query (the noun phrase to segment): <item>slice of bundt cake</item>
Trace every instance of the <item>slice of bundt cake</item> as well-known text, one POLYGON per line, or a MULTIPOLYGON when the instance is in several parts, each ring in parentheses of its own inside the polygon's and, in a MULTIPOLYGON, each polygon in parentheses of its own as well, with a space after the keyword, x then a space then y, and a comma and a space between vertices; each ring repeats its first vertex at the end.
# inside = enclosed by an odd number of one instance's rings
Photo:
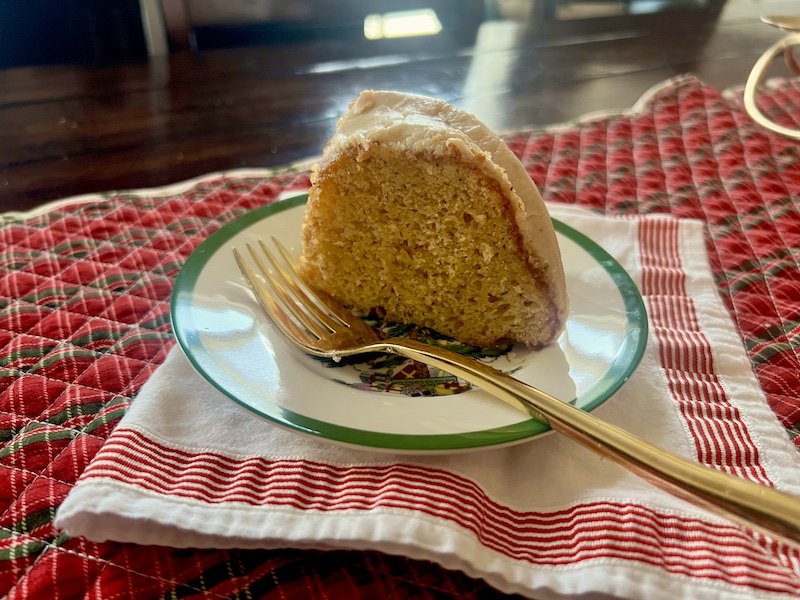
POLYGON ((557 338, 565 322, 568 302, 560 253, 553 225, 539 192, 518 159, 499 138, 473 116, 437 99, 386 91, 365 91, 348 107, 314 172, 303 225, 303 274, 309 282, 360 313, 375 311, 386 320, 426 326, 469 345, 490 346, 515 340, 537 348, 557 338))

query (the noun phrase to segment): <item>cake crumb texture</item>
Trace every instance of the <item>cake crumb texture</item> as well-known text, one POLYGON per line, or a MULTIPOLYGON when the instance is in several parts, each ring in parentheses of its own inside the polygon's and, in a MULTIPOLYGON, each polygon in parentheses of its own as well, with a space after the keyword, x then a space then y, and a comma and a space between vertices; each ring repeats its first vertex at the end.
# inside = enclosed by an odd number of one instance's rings
MULTIPOLYGON (((410 323, 431 328, 464 343, 488 347, 515 340, 536 348, 552 342, 563 326, 564 306, 559 303, 564 294, 552 294, 551 285, 553 268, 527 249, 516 217, 519 202, 485 166, 480 155, 468 163, 458 153, 409 151, 379 143, 355 144, 328 157, 314 174, 303 227, 303 275, 312 285, 326 291, 343 304, 364 314, 374 311, 388 321, 410 323)), ((552 230, 551 222, 538 226, 552 230)))

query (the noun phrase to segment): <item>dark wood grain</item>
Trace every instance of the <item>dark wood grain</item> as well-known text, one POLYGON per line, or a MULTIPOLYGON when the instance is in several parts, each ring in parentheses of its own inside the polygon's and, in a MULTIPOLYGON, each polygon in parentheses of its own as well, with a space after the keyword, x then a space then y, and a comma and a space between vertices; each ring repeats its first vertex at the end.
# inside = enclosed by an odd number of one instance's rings
POLYGON ((707 26, 680 19, 655 28, 636 21, 609 30, 560 29, 557 35, 545 35, 529 23, 517 21, 484 22, 474 46, 456 44, 446 38, 369 45, 355 40, 326 40, 310 43, 182 53, 137 64, 98 68, 71 66, 11 69, 0 73, 0 211, 26 210, 46 202, 79 194, 162 185, 229 168, 278 166, 319 154, 350 100, 366 88, 397 89, 436 96, 472 111, 498 132, 562 122, 592 111, 630 107, 651 85, 689 71, 720 89, 743 84, 757 57, 783 34, 758 21, 756 12, 728 7, 720 19, 707 26))

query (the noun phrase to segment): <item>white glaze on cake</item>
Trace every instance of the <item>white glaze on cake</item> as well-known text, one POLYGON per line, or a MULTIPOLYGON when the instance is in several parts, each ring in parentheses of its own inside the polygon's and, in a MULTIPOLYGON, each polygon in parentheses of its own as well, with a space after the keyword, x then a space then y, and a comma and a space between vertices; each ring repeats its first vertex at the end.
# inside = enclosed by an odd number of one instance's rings
POLYGON ((548 286, 553 304, 561 308, 558 317, 559 322, 565 323, 568 309, 568 300, 560 252, 547 209, 536 186, 517 157, 499 137, 473 115, 434 98, 390 91, 364 91, 350 106, 348 112, 338 121, 336 133, 326 146, 321 165, 348 149, 356 147, 366 151, 371 144, 379 143, 412 154, 452 155, 456 151, 463 160, 477 166, 497 181, 511 202, 525 249, 529 255, 538 256, 547 266, 548 286))

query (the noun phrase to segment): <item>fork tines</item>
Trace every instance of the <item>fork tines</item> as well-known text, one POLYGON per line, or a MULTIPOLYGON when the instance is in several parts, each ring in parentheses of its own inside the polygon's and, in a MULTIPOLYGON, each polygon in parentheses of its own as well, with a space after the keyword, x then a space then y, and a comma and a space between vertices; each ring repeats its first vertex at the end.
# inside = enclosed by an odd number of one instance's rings
POLYGON ((239 267, 262 307, 273 322, 277 326, 288 336, 302 339, 308 344, 308 334, 319 340, 347 324, 330 311, 325 309, 325 305, 314 292, 307 286, 298 273, 298 263, 288 250, 273 236, 272 241, 281 256, 279 260, 260 238, 257 249, 248 242, 246 246, 259 275, 254 272, 237 248, 233 249, 239 267))

